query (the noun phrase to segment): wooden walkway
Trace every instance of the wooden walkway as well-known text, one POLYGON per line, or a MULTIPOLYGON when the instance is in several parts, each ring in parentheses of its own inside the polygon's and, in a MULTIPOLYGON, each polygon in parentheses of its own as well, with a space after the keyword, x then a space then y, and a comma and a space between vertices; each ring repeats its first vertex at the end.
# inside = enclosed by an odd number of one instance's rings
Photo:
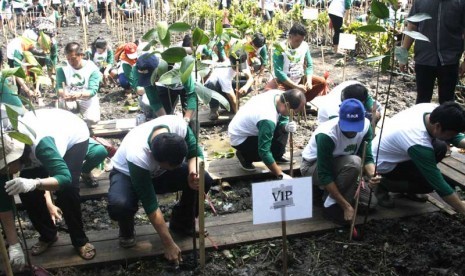
MULTIPOLYGON (((100 122, 92 126, 91 127, 91 135, 100 137, 121 136, 127 133, 136 126, 136 118, 131 118, 127 119, 117 119, 100 121, 100 122)), ((221 113, 218 119, 213 121, 209 119, 209 110, 205 111, 199 111, 199 122, 201 127, 218 125, 227 124, 231 121, 234 115, 225 111, 221 113)))
MULTIPOLYGON (((100 263, 109 263, 133 261, 163 254, 163 250, 159 237, 150 225, 136 227, 138 245, 129 249, 120 248, 118 242, 118 230, 112 230, 97 232, 88 232, 88 236, 97 250, 97 257, 90 261, 85 261, 76 255, 70 243, 69 237, 65 234, 60 233, 60 239, 46 253, 31 258, 33 263, 47 268, 55 268, 73 266, 89 266, 100 263)), ((220 248, 228 246, 277 238, 281 237, 281 223, 253 225, 251 212, 233 214, 225 216, 210 217, 206 219, 206 226, 211 238, 220 248)), ((388 209, 380 208, 368 219, 386 219, 413 216, 437 211, 438 208, 429 203, 419 203, 404 199, 396 199, 396 209, 388 209)), ((292 236, 306 234, 337 228, 338 226, 324 219, 320 208, 315 208, 312 219, 293 221, 287 222, 287 235, 292 236)), ((192 238, 173 237, 184 253, 192 250, 192 238)), ((207 240, 205 245, 212 249, 212 244, 207 240)), ((35 241, 30 240, 28 244, 29 248, 35 241)), ((358 224, 362 223, 363 218, 359 217, 358 224)))

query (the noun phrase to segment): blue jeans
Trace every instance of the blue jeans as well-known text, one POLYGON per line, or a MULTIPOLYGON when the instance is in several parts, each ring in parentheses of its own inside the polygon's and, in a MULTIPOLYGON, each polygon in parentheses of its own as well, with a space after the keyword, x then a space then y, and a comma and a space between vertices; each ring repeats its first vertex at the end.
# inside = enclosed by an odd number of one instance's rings
MULTIPOLYGON (((108 211, 111 219, 118 221, 120 228, 120 236, 125 237, 129 237, 134 235, 134 216, 138 209, 138 203, 139 199, 133 188, 130 176, 123 174, 114 168, 110 174, 110 186, 108 196, 108 211)), ((182 191, 182 195, 178 204, 179 206, 183 206, 186 213, 193 211, 193 206, 196 199, 196 193, 188 185, 188 168, 187 163, 183 163, 182 166, 171 171, 167 171, 161 175, 152 179, 152 184, 155 190, 156 194, 164 194, 182 191)), ((214 181, 207 172, 205 175, 205 192, 207 192, 214 181)))
POLYGON ((124 73, 120 73, 118 76, 119 83, 121 87, 125 89, 129 89, 131 86, 128 79, 124 73))

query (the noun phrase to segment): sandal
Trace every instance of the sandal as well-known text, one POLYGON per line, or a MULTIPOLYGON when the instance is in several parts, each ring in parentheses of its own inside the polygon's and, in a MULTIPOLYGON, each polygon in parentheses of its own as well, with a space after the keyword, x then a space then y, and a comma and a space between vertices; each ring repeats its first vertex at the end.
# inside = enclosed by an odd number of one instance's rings
POLYGON ((49 242, 39 241, 31 247, 31 254, 32 256, 36 256, 41 254, 44 252, 52 245, 58 240, 58 236, 54 236, 56 237, 51 241, 49 242))
POLYGON ((87 242, 84 246, 78 247, 75 248, 79 256, 85 260, 90 260, 94 258, 96 254, 96 250, 92 244, 88 243, 87 242))
POLYGON ((99 184, 97 180, 95 178, 91 173, 81 173, 81 177, 83 182, 87 187, 91 188, 95 188, 99 186, 99 184))

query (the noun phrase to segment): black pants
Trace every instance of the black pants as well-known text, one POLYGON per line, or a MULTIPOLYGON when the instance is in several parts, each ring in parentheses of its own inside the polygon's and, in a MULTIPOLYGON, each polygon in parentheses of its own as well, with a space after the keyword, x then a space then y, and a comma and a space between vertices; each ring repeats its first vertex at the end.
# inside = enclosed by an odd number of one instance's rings
MULTIPOLYGON (((234 148, 242 153, 242 155, 247 162, 251 162, 262 161, 259 155, 258 150, 258 136, 249 136, 242 144, 232 147, 234 148)), ((270 150, 272 154, 275 159, 282 157, 285 152, 286 147, 289 135, 282 127, 277 126, 274 132, 270 150)))
MULTIPOLYGON (((389 180, 398 181, 405 181, 409 182, 409 188, 412 193, 427 193, 432 192, 433 188, 429 185, 427 180, 420 172, 416 166, 413 161, 409 160, 398 164, 396 166, 391 172, 381 175, 389 180)), ((432 144, 435 154, 437 164, 444 158, 447 152, 447 143, 441 140, 433 139, 432 144)))
POLYGON ((455 89, 458 79, 458 70, 459 64, 441 66, 439 63, 438 66, 430 66, 415 64, 416 79, 417 91, 417 95, 416 104, 421 103, 427 103, 431 101, 435 82, 436 78, 438 81, 438 89, 439 103, 441 104, 447 101, 454 101, 455 97, 455 89))
MULTIPOLYGON (((89 241, 84 231, 83 226, 79 190, 79 180, 82 166, 88 147, 88 139, 86 141, 76 144, 67 151, 63 158, 71 174, 72 180, 71 184, 65 185, 55 192, 57 198, 56 205, 61 208, 69 233, 73 246, 80 247, 84 245, 89 241)), ((43 190, 35 190, 35 191, 20 194, 21 200, 35 229, 39 232, 40 236, 39 240, 46 242, 52 241, 57 236, 57 229, 52 220, 47 208, 43 190)), ((45 178, 51 176, 43 166, 38 168, 30 169, 21 171, 20 177, 29 178, 45 178)))
POLYGON ((333 45, 338 45, 339 43, 339 37, 341 32, 341 28, 343 23, 343 18, 332 14, 329 14, 330 20, 331 20, 334 31, 333 40, 333 45))
POLYGON ((231 5, 231 0, 226 0, 226 6, 227 7, 223 7, 223 1, 221 0, 219 0, 219 10, 223 10, 225 8, 225 9, 229 9, 231 5))
POLYGON ((108 14, 111 18, 111 12, 112 4, 107 5, 105 1, 101 1, 103 2, 98 2, 97 7, 99 16, 100 15, 103 21, 104 19, 105 21, 107 14, 107 10, 108 12, 108 14))
MULTIPOLYGON (((118 221, 120 228, 120 235, 124 237, 129 237, 133 235, 134 231, 134 216, 138 209, 138 203, 139 199, 133 188, 130 177, 114 169, 110 174, 110 186, 108 196, 108 211, 111 219, 118 221)), ((157 194, 164 194, 182 191, 182 195, 179 204, 181 206, 185 206, 185 212, 189 212, 193 213, 196 192, 188 186, 187 178, 189 173, 187 163, 183 163, 181 167, 171 171, 167 171, 161 175, 152 179, 152 184, 157 194)), ((205 175, 205 191, 206 193, 214 182, 207 172, 205 175)))

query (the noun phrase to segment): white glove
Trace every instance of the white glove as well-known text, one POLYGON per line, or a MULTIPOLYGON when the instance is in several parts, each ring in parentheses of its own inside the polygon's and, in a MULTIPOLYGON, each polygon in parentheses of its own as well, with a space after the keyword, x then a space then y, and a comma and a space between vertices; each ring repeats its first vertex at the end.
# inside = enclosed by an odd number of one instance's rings
POLYGON ((283 173, 282 172, 283 179, 282 177, 283 181, 285 179, 293 179, 290 175, 283 173))
POLYGON ((286 132, 291 133, 295 133, 297 129, 297 125, 296 122, 292 121, 290 121, 285 127, 286 132))
POLYGON ((17 243, 9 246, 8 250, 10 261, 11 266, 16 270, 23 270, 25 266, 25 257, 20 243, 19 242, 17 243))
POLYGON ((399 47, 395 47, 395 56, 399 63, 399 64, 403 64, 403 65, 407 64, 408 60, 408 50, 403 47, 397 46, 399 47))
POLYGON ((35 190, 38 183, 39 183, 38 180, 34 179, 20 178, 16 178, 14 179, 6 182, 5 189, 9 196, 10 195, 16 195, 20 193, 26 193, 35 190))

